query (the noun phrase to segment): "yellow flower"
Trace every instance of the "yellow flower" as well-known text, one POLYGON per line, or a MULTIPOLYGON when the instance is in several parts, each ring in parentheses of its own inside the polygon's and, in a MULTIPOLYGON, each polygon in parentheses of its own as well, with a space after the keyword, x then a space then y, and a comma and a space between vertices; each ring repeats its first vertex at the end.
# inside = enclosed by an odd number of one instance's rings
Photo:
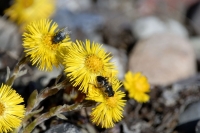
POLYGON ((24 118, 25 110, 24 105, 18 105, 21 104, 23 102, 24 102, 22 97, 14 90, 9 86, 8 85, 4 85, 2 84, 0 88, 0 132, 9 132, 13 130, 13 128, 16 128, 20 126, 23 116, 24 118))
POLYGON ((26 24, 31 22, 37 20, 44 18, 48 18, 54 13, 55 9, 55 0, 14 0, 13 4, 9 9, 5 10, 5 14, 9 16, 11 20, 17 22, 19 24, 26 24))
POLYGON ((97 76, 106 74, 107 73, 111 73, 116 70, 113 70, 114 66, 113 63, 109 62, 111 58, 110 54, 106 53, 101 47, 98 43, 94 43, 93 41, 92 45, 89 40, 86 40, 86 42, 76 41, 76 43, 75 43, 69 47, 68 48, 68 52, 64 58, 64 63, 65 71, 71 82, 72 82, 73 86, 80 86, 79 90, 81 90, 85 93, 87 93, 88 88, 95 84, 97 76))
POLYGON ((58 43, 53 43, 52 38, 56 35, 57 31, 56 30, 58 26, 56 23, 52 23, 52 21, 45 19, 41 19, 43 20, 35 21, 33 22, 28 25, 27 24, 26 31, 23 35, 23 46, 25 50, 24 51, 26 54, 26 56, 30 56, 30 57, 32 64, 33 65, 37 64, 35 65, 41 70, 50 71, 54 68, 52 67, 55 66, 57 67, 61 64, 58 54, 59 53, 61 48, 67 48, 65 47, 71 44, 69 35, 67 34, 66 38, 58 43))
POLYGON ((97 102, 97 105, 92 109, 91 118, 92 122, 96 124, 97 125, 101 125, 102 128, 109 128, 113 127, 115 122, 119 122, 122 118, 123 117, 122 114, 123 108, 125 105, 126 100, 121 99, 125 96, 125 93, 119 90, 118 90, 121 86, 120 82, 115 78, 112 78, 112 82, 110 82, 112 86, 114 92, 114 96, 110 97, 108 97, 105 93, 102 88, 100 88, 93 86, 94 87, 89 90, 90 91, 87 96, 86 99, 88 100, 92 100, 97 102))
POLYGON ((145 93, 151 92, 150 91, 150 84, 148 82, 147 78, 145 76, 138 72, 139 73, 134 73, 134 74, 130 71, 125 74, 125 79, 123 83, 125 88, 129 93, 129 97, 134 99, 139 102, 145 102, 149 101, 149 95, 145 93))

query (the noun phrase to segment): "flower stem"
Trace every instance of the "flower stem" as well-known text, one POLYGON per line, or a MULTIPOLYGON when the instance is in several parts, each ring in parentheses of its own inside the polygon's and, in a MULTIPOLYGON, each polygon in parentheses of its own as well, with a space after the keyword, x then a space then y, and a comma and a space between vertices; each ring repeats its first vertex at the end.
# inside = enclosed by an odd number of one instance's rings
POLYGON ((16 78, 18 78, 18 77, 23 75, 27 72, 26 71, 22 71, 22 70, 24 67, 24 66, 28 60, 26 59, 28 58, 23 55, 22 57, 16 65, 14 69, 13 74, 10 76, 6 82, 7 85, 12 86, 16 78))

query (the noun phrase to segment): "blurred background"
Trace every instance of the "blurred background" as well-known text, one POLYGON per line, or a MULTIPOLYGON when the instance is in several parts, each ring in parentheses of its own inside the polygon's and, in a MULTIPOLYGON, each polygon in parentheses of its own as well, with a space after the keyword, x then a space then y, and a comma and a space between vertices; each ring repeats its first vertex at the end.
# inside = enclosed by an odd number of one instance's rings
MULTIPOLYGON (((141 72, 146 75, 151 85, 150 102, 145 104, 139 104, 129 98, 125 109, 123 121, 112 129, 107 130, 103 130, 98 127, 90 126, 92 132, 104 132, 143 133, 200 133, 200 77, 199 73, 200 69, 200 0, 107 0, 57 0, 54 4, 55 8, 50 17, 53 21, 57 22, 60 28, 67 26, 71 32, 71 37, 74 42, 77 39, 82 40, 89 39, 104 45, 104 48, 113 55, 113 61, 116 65, 119 72, 118 79, 123 80, 125 74, 129 69, 133 72, 141 72)), ((5 0, 0 0, 0 80, 4 83, 7 65, 12 70, 23 53, 22 38, 23 29, 20 23, 16 23, 17 19, 13 19, 4 11, 9 8, 17 1, 5 0)), ((49 85, 51 80, 57 75, 60 74, 61 70, 55 70, 50 73, 42 72, 31 66, 27 66, 28 74, 17 80, 14 85, 17 90, 21 94, 27 99, 29 95, 34 89, 38 89, 49 85)), ((34 10, 32 16, 43 13, 43 7, 38 10, 34 10)), ((42 1, 32 0, 22 1, 26 6, 27 2, 36 2, 40 3, 42 1)), ((20 6, 15 12, 17 12, 26 7, 20 6)), ((41 128, 39 128, 40 133, 45 131, 41 128)))

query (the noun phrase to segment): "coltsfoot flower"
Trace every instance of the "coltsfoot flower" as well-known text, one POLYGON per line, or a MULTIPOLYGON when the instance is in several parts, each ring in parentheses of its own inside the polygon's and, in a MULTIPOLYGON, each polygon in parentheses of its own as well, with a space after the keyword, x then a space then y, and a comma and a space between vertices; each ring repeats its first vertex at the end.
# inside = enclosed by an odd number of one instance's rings
POLYGON ((41 70, 47 71, 51 71, 53 68, 53 66, 58 67, 61 63, 60 61, 62 60, 58 54, 59 53, 63 51, 62 48, 66 49, 66 46, 71 45, 71 43, 69 35, 66 35, 65 39, 64 39, 61 41, 54 43, 53 42, 53 38, 56 34, 58 25, 54 22, 55 23, 51 23, 53 22, 47 19, 41 19, 43 20, 35 21, 33 22, 28 25, 27 24, 26 30, 23 35, 23 46, 25 50, 24 51, 26 54, 26 56, 29 56, 32 63, 32 65, 36 65, 41 70))
POLYGON ((25 109, 24 105, 19 105, 23 102, 24 102, 23 98, 14 90, 9 86, 7 85, 2 84, 0 88, 0 132, 5 132, 5 133, 9 132, 13 130, 13 128, 16 128, 20 126, 23 116, 24 118, 25 113, 25 109))
POLYGON ((114 126, 115 122, 119 122, 122 118, 123 117, 122 112, 123 112, 123 108, 125 105, 126 100, 121 99, 125 96, 125 93, 119 90, 117 90, 121 87, 121 83, 115 78, 112 78, 111 84, 114 92, 114 96, 110 97, 108 97, 102 89, 103 88, 98 88, 97 86, 93 86, 93 88, 88 91, 90 92, 86 95, 86 99, 88 100, 92 100, 97 102, 97 104, 92 110, 91 115, 91 119, 94 124, 99 125, 103 128, 110 128, 114 126))
POLYGON ((19 24, 25 25, 33 21, 45 18, 48 18, 54 13, 55 9, 55 0, 14 0, 12 6, 6 10, 5 9, 5 14, 10 17, 11 20, 18 23, 19 24))
POLYGON ((148 82, 147 78, 139 72, 137 73, 133 73, 130 71, 125 74, 125 78, 123 83, 125 88, 129 93, 129 97, 134 99, 139 102, 145 102, 149 101, 150 98, 148 94, 145 94, 151 91, 150 90, 150 84, 148 82))
POLYGON ((68 46, 68 51, 64 58, 64 62, 65 72, 74 86, 80 86, 79 89, 85 93, 87 93, 89 88, 92 87, 91 84, 95 85, 96 81, 96 77, 100 75, 104 75, 107 73, 114 73, 114 64, 110 62, 109 62, 111 58, 110 54, 106 53, 100 44, 94 42, 92 43, 88 40, 87 39, 85 43, 81 41, 77 41, 69 47, 68 46))

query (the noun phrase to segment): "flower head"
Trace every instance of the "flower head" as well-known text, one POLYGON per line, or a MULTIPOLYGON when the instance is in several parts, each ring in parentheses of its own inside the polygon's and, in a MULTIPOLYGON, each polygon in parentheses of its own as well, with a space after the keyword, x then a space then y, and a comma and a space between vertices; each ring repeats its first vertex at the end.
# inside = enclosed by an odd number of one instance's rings
POLYGON ((53 43, 52 38, 53 40, 53 38, 57 32, 56 30, 58 26, 56 23, 52 23, 52 21, 45 19, 41 19, 43 20, 35 21, 33 22, 28 25, 27 24, 26 31, 23 35, 23 45, 25 50, 24 51, 26 54, 26 56, 29 56, 31 60, 32 64, 33 65, 37 64, 35 65, 41 70, 51 71, 53 67, 54 66, 58 67, 60 64, 61 63, 59 58, 58 53, 61 52, 60 49, 65 48, 69 45, 71 44, 69 35, 66 36, 64 40, 63 40, 58 43, 53 43))
POLYGON ((17 22, 19 24, 25 24, 25 25, 30 22, 44 18, 48 18, 49 17, 54 13, 55 9, 55 0, 14 0, 13 4, 9 9, 5 10, 5 14, 9 16, 11 20, 17 22))
POLYGON ((101 47, 102 46, 97 43, 92 42, 91 44, 89 40, 86 40, 86 42, 76 41, 76 43, 75 43, 69 47, 68 48, 68 52, 64 58, 64 63, 65 71, 71 82, 72 82, 73 86, 80 86, 79 90, 82 90, 85 94, 87 91, 89 87, 90 89, 91 85, 91 84, 95 84, 97 76, 112 72, 114 67, 113 63, 109 62, 111 58, 110 54, 106 53, 101 47))
POLYGON ((9 86, 5 85, 2 84, 0 88, 0 128, 1 132, 7 132, 12 131, 13 128, 15 128, 19 127, 23 117, 24 117, 25 111, 24 105, 18 105, 23 102, 24 102, 22 97, 14 90, 9 86))
POLYGON ((88 100, 92 100, 97 102, 97 105, 92 109, 91 118, 92 122, 96 124, 97 125, 101 125, 103 129, 104 128, 109 128, 113 127, 115 122, 119 122, 122 118, 122 114, 123 108, 125 105, 125 100, 121 99, 126 95, 122 91, 118 90, 121 86, 120 82, 115 78, 113 78, 113 79, 111 82, 114 93, 114 96, 110 97, 108 97, 102 89, 103 88, 96 88, 96 86, 92 86, 94 87, 90 89, 88 94, 86 98, 88 100))
POLYGON ((145 76, 138 72, 139 73, 134 73, 133 75, 133 73, 129 71, 125 76, 125 79, 123 83, 125 88, 129 93, 129 97, 134 99, 139 102, 145 102, 149 101, 149 95, 145 93, 151 92, 150 91, 150 84, 148 82, 147 78, 145 76))

